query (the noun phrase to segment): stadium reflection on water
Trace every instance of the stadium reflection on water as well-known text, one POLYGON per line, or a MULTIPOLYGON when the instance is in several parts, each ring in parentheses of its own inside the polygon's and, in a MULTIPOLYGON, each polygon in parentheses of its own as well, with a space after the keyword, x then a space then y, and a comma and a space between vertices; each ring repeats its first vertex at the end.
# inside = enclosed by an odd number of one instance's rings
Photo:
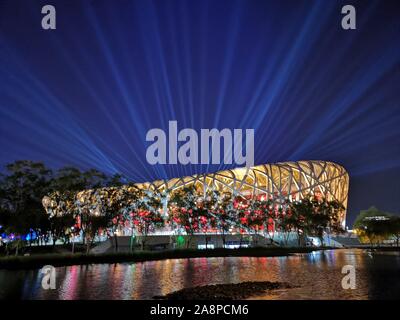
POLYGON ((400 253, 370 253, 357 249, 342 249, 316 252, 288 257, 258 258, 244 257, 176 259, 146 262, 133 264, 127 263, 61 267, 56 269, 57 280, 57 290, 42 290, 41 285, 42 276, 39 270, 12 271, 0 270, 0 298, 45 299, 150 299, 155 295, 163 295, 183 288, 218 283, 236 283, 246 281, 284 281, 299 287, 280 290, 252 297, 252 299, 392 299, 400 297, 400 253), (356 290, 344 290, 341 285, 343 276, 341 272, 344 265, 354 265, 356 270, 356 290))

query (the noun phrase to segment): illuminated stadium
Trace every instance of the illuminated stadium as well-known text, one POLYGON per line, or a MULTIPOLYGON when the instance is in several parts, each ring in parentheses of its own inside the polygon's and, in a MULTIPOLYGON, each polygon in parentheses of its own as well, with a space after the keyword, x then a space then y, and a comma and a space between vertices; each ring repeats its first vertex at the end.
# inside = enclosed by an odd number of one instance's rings
MULTIPOLYGON (((265 195, 269 198, 280 200, 299 200, 310 194, 319 194, 328 200, 338 200, 346 209, 347 205, 349 177, 345 169, 341 166, 332 162, 320 161, 301 161, 297 162, 285 162, 281 163, 260 165, 249 168, 238 168, 230 170, 225 170, 210 174, 195 175, 179 178, 136 184, 138 188, 155 192, 170 193, 185 186, 194 185, 198 190, 204 194, 209 190, 217 190, 221 192, 229 192, 236 196, 241 195, 245 197, 256 195, 265 195)), ((341 219, 344 226, 346 210, 344 211, 341 219)))
MULTIPOLYGON (((204 194, 209 190, 217 190, 221 192, 229 192, 236 196, 237 195, 247 196, 263 194, 270 198, 278 199, 299 200, 310 194, 320 194, 328 200, 336 200, 346 207, 347 203, 349 177, 345 169, 341 166, 332 162, 320 161, 300 161, 298 162, 285 162, 281 163, 260 165, 248 168, 238 168, 230 170, 225 170, 210 174, 196 175, 162 181, 156 181, 149 183, 145 183, 135 184, 138 188, 155 192, 169 193, 185 186, 193 185, 204 194)), ((344 223, 345 216, 345 212, 342 218, 344 223)))
MULTIPOLYGON (((331 162, 321 161, 299 161, 260 165, 248 168, 239 168, 208 174, 202 174, 172 179, 106 188, 87 190, 76 193, 72 200, 65 200, 57 193, 43 199, 43 204, 46 210, 51 216, 63 214, 71 205, 91 215, 102 215, 106 205, 121 202, 121 194, 131 194, 140 190, 145 197, 155 195, 161 200, 157 211, 165 218, 172 212, 168 202, 171 194, 189 187, 193 187, 201 199, 211 191, 217 191, 221 194, 230 194, 234 198, 240 197, 244 199, 270 199, 276 207, 283 203, 300 201, 306 197, 311 196, 329 201, 335 201, 342 205, 344 209, 340 211, 339 220, 340 225, 345 226, 349 179, 347 172, 342 166, 331 162)), ((126 223, 116 231, 118 235, 125 236, 131 235, 133 231, 132 220, 130 225, 126 223)), ((152 234, 165 235, 176 233, 168 224, 164 227, 157 230, 152 234)), ((209 229, 205 231, 217 234, 216 230, 209 229)), ((241 226, 239 221, 239 231, 241 226)))

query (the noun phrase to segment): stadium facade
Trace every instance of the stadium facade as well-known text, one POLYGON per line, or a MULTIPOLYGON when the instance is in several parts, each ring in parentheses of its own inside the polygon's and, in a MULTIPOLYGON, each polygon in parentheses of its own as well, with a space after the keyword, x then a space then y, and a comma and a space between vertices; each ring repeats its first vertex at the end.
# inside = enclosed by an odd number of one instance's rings
MULTIPOLYGON (((138 188, 147 192, 165 195, 163 212, 166 213, 168 197, 170 193, 183 187, 194 186, 199 193, 206 194, 208 190, 216 190, 220 192, 228 192, 235 196, 251 197, 261 195, 278 202, 300 200, 309 195, 319 195, 329 201, 336 200, 347 208, 349 177, 345 169, 336 163, 324 161, 300 161, 296 162, 288 162, 260 165, 248 168, 239 168, 221 171, 209 174, 201 174, 166 180, 134 184, 133 188, 138 188)), ((57 199, 47 197, 43 198, 43 204, 48 213, 52 215, 62 211, 65 204, 61 204, 57 199)), ((81 203, 91 201, 95 203, 96 199, 90 200, 93 195, 90 189, 77 193, 77 198, 81 203)), ((346 210, 343 210, 340 220, 345 227, 346 210)), ((99 210, 94 204, 93 211, 99 210)), ((122 186, 128 189, 132 187, 122 186)))

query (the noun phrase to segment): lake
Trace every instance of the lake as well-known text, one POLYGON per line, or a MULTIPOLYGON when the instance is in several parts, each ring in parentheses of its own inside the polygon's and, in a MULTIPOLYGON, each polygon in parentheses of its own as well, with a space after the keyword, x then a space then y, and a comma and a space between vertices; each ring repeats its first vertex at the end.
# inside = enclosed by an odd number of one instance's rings
POLYGON ((302 254, 286 257, 268 257, 262 258, 240 257, 174 259, 136 263, 97 264, 89 265, 60 267, 56 268, 56 290, 45 290, 41 288, 42 275, 40 270, 0 270, 0 299, 144 299, 151 299, 156 295, 163 295, 184 288, 202 285, 225 283, 235 283, 247 281, 283 281, 296 286, 296 288, 278 290, 251 297, 251 299, 388 299, 400 298, 400 252, 369 252, 359 249, 340 249, 334 250, 317 251, 307 254, 302 254), (356 289, 343 290, 341 282, 344 275, 341 271, 344 265, 353 265, 356 272, 356 289))

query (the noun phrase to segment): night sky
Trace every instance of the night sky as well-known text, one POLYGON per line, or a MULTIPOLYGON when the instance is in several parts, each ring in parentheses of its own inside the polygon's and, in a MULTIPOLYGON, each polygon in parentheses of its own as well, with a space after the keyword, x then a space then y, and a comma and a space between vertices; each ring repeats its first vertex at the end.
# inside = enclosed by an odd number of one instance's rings
POLYGON ((293 160, 329 160, 343 165, 350 174, 348 223, 352 223, 359 210, 374 205, 383 210, 400 213, 400 3, 396 1, 254 1, 250 0, 186 1, 164 0, 120 1, 54 1, 0 0, 0 166, 19 159, 38 160, 55 169, 68 165, 86 169, 94 167, 108 174, 119 172, 136 182, 141 182, 224 169, 236 165, 178 165, 152 166, 146 162, 146 132, 153 128, 168 128, 168 120, 177 120, 179 129, 190 127, 198 131, 202 128, 255 128, 255 164, 293 160), (352 3, 357 9, 357 30, 341 29, 341 6, 352 3), (41 7, 46 4, 55 5, 57 12, 57 30, 41 29, 41 7))

